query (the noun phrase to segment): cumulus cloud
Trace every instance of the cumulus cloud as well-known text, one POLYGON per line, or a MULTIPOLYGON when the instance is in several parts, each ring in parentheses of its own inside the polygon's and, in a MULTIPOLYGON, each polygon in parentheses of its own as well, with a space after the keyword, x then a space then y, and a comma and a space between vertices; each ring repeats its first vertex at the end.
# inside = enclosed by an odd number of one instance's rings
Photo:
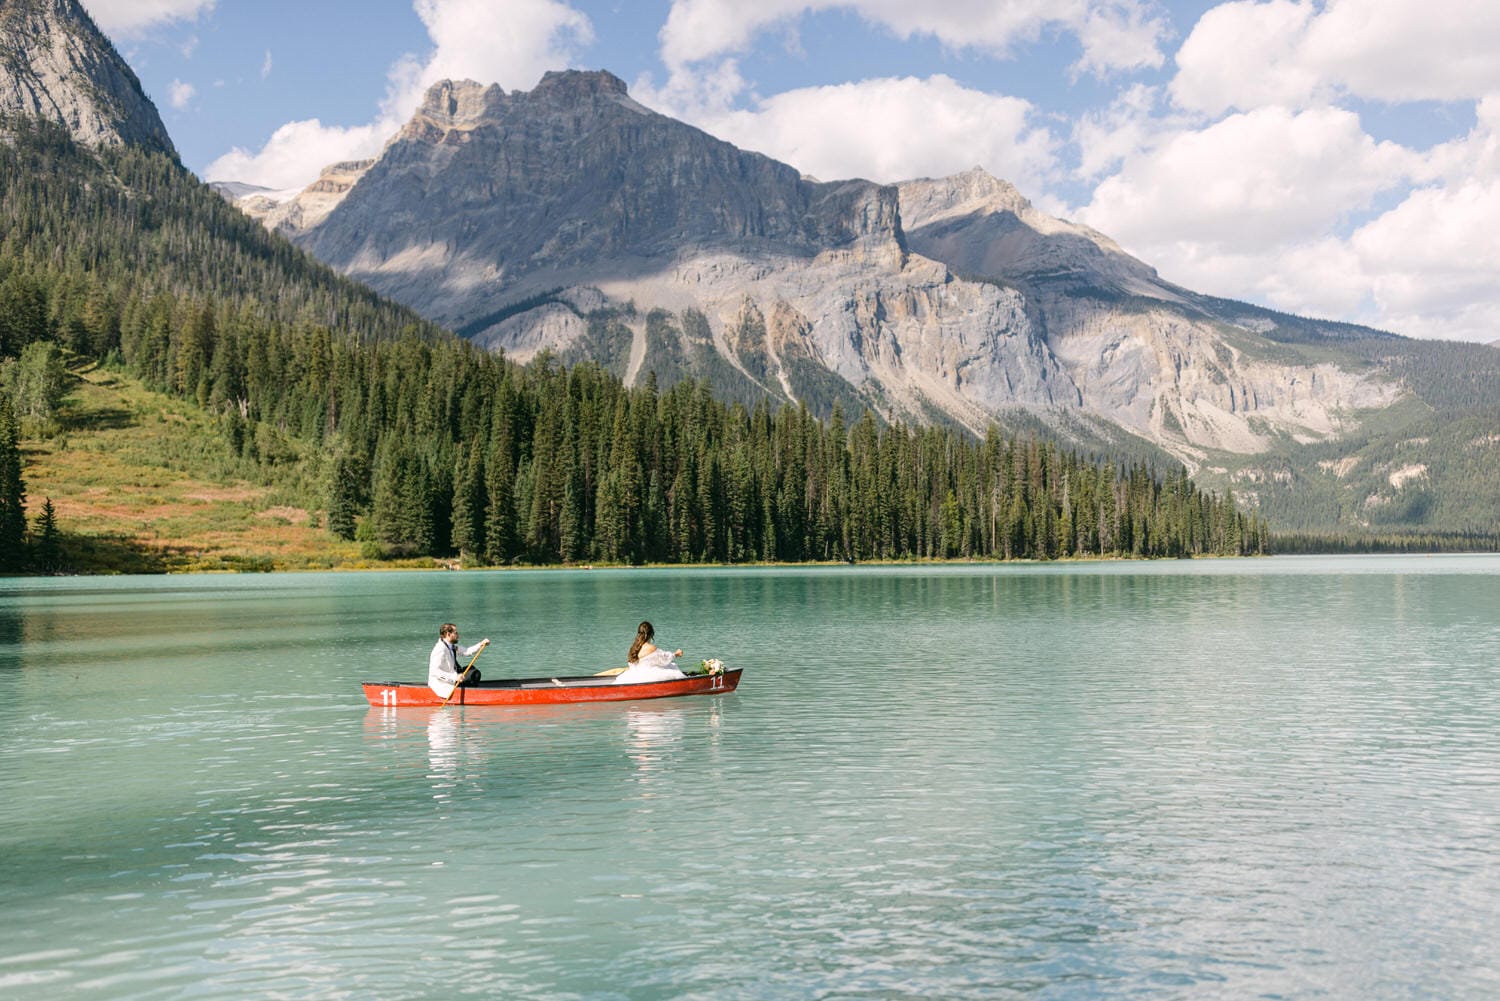
POLYGON ((196 88, 191 84, 175 79, 169 85, 169 100, 172 107, 178 110, 185 110, 196 93, 196 88))
POLYGON ((1180 107, 1213 115, 1232 109, 1247 110, 1269 104, 1299 106, 1311 100, 1324 85, 1316 70, 1298 61, 1302 42, 1314 13, 1311 4, 1274 0, 1270 3, 1240 2, 1224 4, 1206 12, 1176 54, 1178 71, 1169 88, 1172 98, 1180 107))
POLYGON ((1310 24, 1306 45, 1308 59, 1356 96, 1392 101, 1472 99, 1500 88, 1500 63, 1494 56, 1500 49, 1500 7, 1491 0, 1445 0, 1436 6, 1428 0, 1329 0, 1321 16, 1310 24))
POLYGON ((1212 7, 1201 17, 1175 55, 1175 73, 1162 90, 1139 86, 1121 93, 1109 107, 1083 116, 1073 130, 1078 177, 1096 183, 1086 206, 1075 212, 1179 283, 1211 293, 1257 301, 1288 311, 1352 320, 1414 336, 1493 340, 1500 334, 1500 303, 1494 300, 1493 261, 1500 248, 1500 65, 1491 55, 1500 45, 1500 7, 1487 0, 1452 0, 1437 17, 1430 3, 1407 0, 1235 0, 1212 7), (1416 101, 1473 102, 1476 123, 1469 134, 1423 149, 1375 140, 1356 114, 1362 100, 1395 105, 1416 101))
POLYGON ((1435 147, 1424 158, 1426 183, 1419 184, 1398 205, 1354 230, 1347 242, 1369 284, 1376 310, 1398 331, 1418 336, 1439 336, 1488 341, 1500 338, 1500 301, 1496 297, 1494 261, 1500 258, 1500 98, 1500 93, 1478 102, 1475 127, 1462 138, 1435 147))
POLYGON ((1150 147, 1128 157, 1119 172, 1100 182, 1082 216, 1091 225, 1120 239, 1151 246, 1175 239, 1261 249, 1326 231, 1370 205, 1376 194, 1397 186, 1422 167, 1419 157, 1395 143, 1377 143, 1363 131, 1356 114, 1327 106, 1294 113, 1278 106, 1227 117, 1205 129, 1181 131, 1154 139, 1150 147))
MULTIPOLYGON (((980 164, 993 173, 1038 190, 1055 167, 1054 140, 1047 130, 1032 123, 1033 107, 1024 100, 967 89, 944 75, 927 78, 890 78, 788 91, 756 102, 752 108, 735 110, 707 105, 670 109, 715 135, 743 148, 759 151, 825 180, 859 177, 886 183, 926 176, 942 176, 980 164)), ((674 95, 645 88, 636 91, 642 102, 660 107, 674 95)), ((733 90, 738 76, 731 69, 729 81, 719 84, 721 91, 733 90)))
POLYGON ((1489 342, 1500 338, 1500 301, 1496 300, 1493 262, 1500 253, 1500 184, 1491 179, 1470 181, 1451 188, 1429 187, 1415 190, 1391 210, 1360 226, 1348 238, 1331 237, 1288 245, 1271 253, 1215 256, 1227 268, 1226 280, 1252 290, 1266 301, 1295 312, 1353 320, 1409 336, 1489 342))
POLYGON ((1153 8, 1131 3, 1118 3, 1087 7, 1080 21, 1070 26, 1076 32, 1084 53, 1074 70, 1102 76, 1115 72, 1160 67, 1165 61, 1160 47, 1167 34, 1166 26, 1153 12, 1153 8))
POLYGON ((1500 62, 1493 55, 1500 47, 1500 7, 1491 0, 1445 0, 1439 11, 1427 0, 1330 0, 1320 8, 1309 2, 1239 0, 1212 8, 1198 22, 1176 56, 1178 71, 1170 86, 1173 99, 1184 108, 1211 114, 1275 103, 1299 107, 1331 100, 1342 95, 1386 101, 1471 100, 1500 89, 1500 62))
POLYGON ((732 55, 750 48, 761 33, 791 27, 808 12, 849 11, 903 39, 932 36, 950 48, 980 50, 997 56, 1055 26, 1074 30, 1085 50, 1077 69, 1091 72, 1161 63, 1158 43, 1166 31, 1136 0, 1024 0, 999 5, 987 0, 958 0, 940 5, 915 5, 903 0, 768 0, 750 5, 728 0, 674 0, 659 37, 669 79, 658 88, 648 76, 635 81, 631 92, 642 102, 742 147, 757 150, 823 179, 862 177, 884 182, 951 173, 977 165, 1040 193, 1057 169, 1056 141, 1027 100, 963 87, 948 76, 881 78, 793 90, 766 97, 755 96, 732 55))
POLYGON ((1500 257, 1500 97, 1499 93, 1478 103, 1475 126, 1467 135, 1422 152, 1370 138, 1350 111, 1324 106, 1295 111, 1275 106, 1231 115, 1199 129, 1181 124, 1151 135, 1149 124, 1121 112, 1121 166, 1097 185, 1091 202, 1077 214, 1159 268, 1165 277, 1201 291, 1262 302, 1291 312, 1350 320, 1412 336, 1490 341, 1500 335, 1500 301, 1496 301, 1493 261, 1500 257))
POLYGON ((662 60, 674 70, 693 63, 744 50, 761 31, 811 12, 848 10, 904 39, 929 35, 954 50, 974 49, 1004 56, 1016 43, 1035 40, 1044 29, 1057 28, 1075 33, 1084 49, 1077 69, 1098 73, 1160 65, 1163 59, 1159 46, 1167 31, 1164 22, 1154 14, 1154 7, 1139 0, 1013 0, 1004 4, 986 0, 950 0, 941 4, 916 4, 906 0, 760 0, 752 5, 733 0, 674 0, 660 35, 662 60))
MULTIPOLYGON (((1500 259, 1500 183, 1493 179, 1476 179, 1452 188, 1427 188, 1414 191, 1402 204, 1354 232, 1350 244, 1374 277, 1374 296, 1382 309, 1396 315, 1425 314, 1440 305, 1445 308, 1486 306, 1500 307, 1495 300, 1495 261, 1500 259)), ((1494 327, 1489 334, 1500 335, 1494 327)))
POLYGON ((515 0, 501 5, 488 0, 415 0, 413 7, 424 24, 435 48, 426 58, 407 56, 391 71, 391 85, 382 109, 403 119, 417 107, 429 86, 442 79, 471 79, 487 84, 496 83, 507 89, 531 89, 545 71, 571 64, 575 51, 592 41, 592 25, 587 17, 560 0, 515 0))
POLYGON ((135 37, 150 28, 167 22, 192 20, 213 10, 215 0, 83 0, 83 5, 100 29, 111 36, 135 37))
POLYGON ((1075 173, 1080 179, 1093 180, 1119 167, 1125 158, 1145 147, 1153 137, 1171 128, 1159 113, 1160 94, 1157 88, 1137 83, 1118 94, 1108 109, 1084 113, 1074 125, 1072 138, 1078 157, 1075 173))
POLYGON ((322 167, 336 161, 374 156, 410 116, 431 84, 443 79, 471 79, 512 89, 533 87, 544 71, 570 64, 574 50, 592 40, 592 25, 585 16, 559 0, 516 0, 500 6, 486 0, 414 0, 413 6, 434 45, 429 54, 405 56, 389 69, 387 90, 373 122, 351 127, 327 125, 316 119, 291 122, 279 128, 258 152, 236 147, 207 166, 203 176, 216 180, 237 180, 277 188, 301 187, 315 179, 322 167))

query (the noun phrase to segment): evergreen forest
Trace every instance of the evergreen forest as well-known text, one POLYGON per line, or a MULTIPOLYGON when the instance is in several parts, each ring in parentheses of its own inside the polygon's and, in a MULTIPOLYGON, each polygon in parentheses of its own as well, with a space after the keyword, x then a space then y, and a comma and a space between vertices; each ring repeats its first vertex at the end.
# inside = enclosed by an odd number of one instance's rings
POLYGON ((1175 557, 1266 552, 1266 525, 1196 487, 1180 467, 1164 470, 1079 456, 1038 437, 1007 436, 995 427, 980 440, 954 429, 882 424, 869 412, 818 419, 803 405, 721 401, 708 383, 687 379, 659 387, 654 373, 632 388, 594 362, 540 358, 525 366, 487 354, 332 272, 242 215, 167 156, 138 150, 86 151, 53 126, 14 120, 0 129, 0 359, 5 359, 0 407, 0 553, 4 570, 21 569, 44 535, 54 547, 59 526, 26 523, 20 429, 40 435, 66 386, 63 359, 92 359, 212 413, 214 427, 235 452, 263 467, 296 465, 301 498, 335 536, 359 540, 370 556, 454 556, 468 565, 938 559, 1049 559, 1083 556, 1175 557))

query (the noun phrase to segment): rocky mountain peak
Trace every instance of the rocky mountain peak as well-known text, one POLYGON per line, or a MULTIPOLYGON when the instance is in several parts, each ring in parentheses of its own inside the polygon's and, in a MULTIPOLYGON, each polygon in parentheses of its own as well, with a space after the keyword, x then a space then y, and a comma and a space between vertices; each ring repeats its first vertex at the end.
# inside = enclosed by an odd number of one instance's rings
POLYGON ((963 172, 939 179, 923 179, 903 184, 903 213, 908 225, 917 226, 926 225, 943 218, 987 212, 1008 212, 1020 216, 1033 211, 1031 202, 1010 182, 994 177, 978 165, 963 172))
POLYGON ((0 5, 0 114, 16 114, 52 121, 65 127, 77 142, 91 146, 136 145, 175 155, 176 151, 154 105, 146 95, 137 77, 76 0, 5 0, 0 5))
POLYGON ((430 87, 418 112, 440 123, 452 126, 471 124, 484 117, 488 109, 491 94, 498 96, 504 92, 497 86, 488 87, 471 80, 443 80, 430 87))
POLYGON ((611 95, 621 97, 628 96, 628 89, 623 80, 606 70, 589 71, 565 70, 563 71, 547 71, 531 93, 533 97, 544 97, 554 100, 570 102, 611 95))
POLYGON ((1080 282, 1153 298, 1178 299, 1178 290, 1160 281, 1154 269, 1130 255, 1112 239, 1094 229, 1039 211, 1015 186, 976 167, 945 178, 916 180, 900 184, 901 215, 912 249, 945 262, 967 275, 1026 282, 1037 279, 1074 286, 1080 282))
POLYGON ((821 184, 804 181, 794 169, 762 155, 740 150, 682 122, 654 113, 632 100, 622 79, 608 71, 548 72, 532 90, 511 92, 469 81, 443 81, 431 87, 417 113, 335 205, 265 217, 319 256, 450 323, 503 308, 510 300, 572 283, 602 260, 613 259, 632 272, 661 271, 702 246, 810 258, 826 250, 899 260, 902 254, 897 189, 861 181, 821 184), (424 272, 440 260, 448 274, 447 284, 432 283, 424 272))

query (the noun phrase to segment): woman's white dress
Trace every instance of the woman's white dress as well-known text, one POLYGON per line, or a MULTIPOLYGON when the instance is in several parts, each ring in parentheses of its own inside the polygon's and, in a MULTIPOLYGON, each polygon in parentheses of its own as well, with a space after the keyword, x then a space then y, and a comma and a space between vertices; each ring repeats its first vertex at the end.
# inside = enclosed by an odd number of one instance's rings
POLYGON ((628 665, 626 670, 614 678, 614 684, 624 684, 673 680, 685 678, 685 674, 674 665, 672 652, 660 648, 653 652, 628 665))

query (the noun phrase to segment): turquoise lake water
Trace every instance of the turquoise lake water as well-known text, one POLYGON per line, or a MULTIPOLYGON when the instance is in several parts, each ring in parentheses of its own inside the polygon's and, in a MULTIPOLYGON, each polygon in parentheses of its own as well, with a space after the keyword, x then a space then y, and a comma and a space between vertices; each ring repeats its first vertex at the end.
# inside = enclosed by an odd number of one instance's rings
POLYGON ((481 998, 1500 998, 1500 556, 1308 558, 1025 566, 340 574, 0 580, 0 996, 8 999, 481 998), (746 669, 734 694, 597 707, 370 709, 359 682, 421 679, 439 622, 457 621, 466 641, 495 640, 478 664, 488 676, 585 673, 620 664, 641 618, 655 622, 659 643, 746 669))

